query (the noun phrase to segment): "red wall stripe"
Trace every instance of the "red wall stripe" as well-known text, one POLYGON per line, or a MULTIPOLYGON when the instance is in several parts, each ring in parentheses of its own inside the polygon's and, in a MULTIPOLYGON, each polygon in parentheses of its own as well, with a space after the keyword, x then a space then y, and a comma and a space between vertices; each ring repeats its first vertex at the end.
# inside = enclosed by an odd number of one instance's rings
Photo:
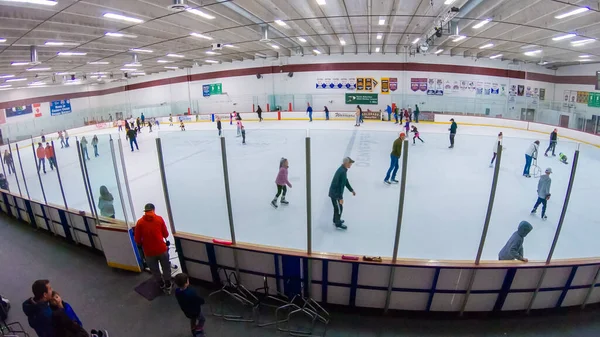
POLYGON ((246 76, 261 74, 270 74, 284 72, 308 72, 331 71, 403 71, 426 72, 438 72, 479 75, 541 81, 555 84, 594 85, 596 80, 595 76, 559 76, 528 72, 482 67, 436 64, 410 63, 391 63, 380 62, 376 63, 331 63, 309 64, 299 64, 279 66, 270 66, 210 72, 206 73, 181 76, 126 85, 115 88, 93 91, 70 93, 24 99, 4 102, 0 102, 0 109, 51 101, 99 96, 171 84, 231 77, 246 76))

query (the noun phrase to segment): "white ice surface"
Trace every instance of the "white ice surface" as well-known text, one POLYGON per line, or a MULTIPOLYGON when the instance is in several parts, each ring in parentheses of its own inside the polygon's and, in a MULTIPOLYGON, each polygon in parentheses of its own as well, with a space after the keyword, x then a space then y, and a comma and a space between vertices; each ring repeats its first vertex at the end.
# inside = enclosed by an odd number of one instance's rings
MULTIPOLYGON (((401 129, 390 123, 369 122, 355 129, 350 121, 285 122, 281 121, 246 122, 247 146, 235 135, 235 127, 224 121, 233 219, 237 241, 289 248, 306 249, 306 184, 305 139, 308 128, 311 139, 312 225, 313 251, 349 254, 391 256, 398 214, 399 185, 383 185, 392 143, 401 129), (348 173, 349 180, 358 194, 354 197, 346 190, 344 216, 348 231, 336 230, 332 224, 332 205, 327 195, 331 178, 346 154, 357 161, 348 173), (290 181, 293 185, 286 195, 291 204, 274 209, 268 204, 276 192, 275 181, 280 157, 288 157, 290 181)), ((476 254, 486 214, 494 168, 488 167, 497 133, 503 131, 505 138, 498 188, 482 259, 497 259, 498 252, 522 220, 530 221, 534 228, 525 241, 525 255, 531 259, 544 260, 548 253, 559 219, 568 183, 571 166, 560 163, 556 157, 543 157, 549 135, 511 129, 465 126, 458 119, 459 129, 454 150, 448 149, 447 125, 418 124, 424 144, 410 145, 406 192, 399 247, 399 257, 411 258, 473 260, 476 254), (535 138, 541 141, 538 165, 543 169, 553 167, 551 197, 548 203, 548 221, 542 220, 528 214, 536 200, 537 179, 522 177, 525 150, 535 138)), ((107 134, 111 133, 116 145, 121 136, 135 213, 139 217, 144 204, 153 201, 159 213, 168 221, 158 165, 155 137, 160 134, 175 227, 180 231, 227 239, 230 233, 222 171, 221 147, 214 123, 187 124, 185 133, 176 126, 161 125, 161 132, 148 133, 147 127, 138 138, 140 151, 131 152, 123 134, 114 129, 97 131, 100 141, 100 158, 93 158, 93 147, 87 145, 91 160, 87 163, 96 204, 100 185, 105 184, 113 194, 118 217, 123 219, 107 134)), ((600 232, 600 224, 592 206, 600 183, 594 176, 600 171, 600 149, 582 144, 575 183, 554 258, 570 258, 600 256, 595 240, 600 232)), ((69 207, 89 210, 74 144, 76 135, 71 135, 71 148, 62 150, 55 140, 56 151, 69 207)), ((43 201, 31 148, 27 147, 20 150, 29 192, 32 198, 43 201)), ((47 201, 63 205, 56 176, 47 166, 47 174, 42 176, 47 201)), ((556 151, 568 154, 570 163, 579 144, 560 138, 556 151)), ((14 153, 22 191, 26 196, 16 152, 14 153)), ((18 191, 13 174, 9 179, 11 190, 18 191)), ((132 218, 129 204, 125 202, 128 215, 132 218)), ((85 137, 91 142, 92 132, 85 137)))

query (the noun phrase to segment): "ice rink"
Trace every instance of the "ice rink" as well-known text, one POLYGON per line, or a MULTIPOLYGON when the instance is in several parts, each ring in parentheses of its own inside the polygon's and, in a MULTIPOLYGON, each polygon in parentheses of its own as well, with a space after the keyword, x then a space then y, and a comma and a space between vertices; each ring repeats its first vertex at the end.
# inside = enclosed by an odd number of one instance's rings
MULTIPOLYGON (((311 192, 313 252, 384 256, 392 256, 398 209, 400 185, 384 185, 383 180, 389 164, 392 143, 403 129, 389 122, 367 122, 357 129, 351 121, 282 121, 246 122, 246 146, 236 134, 235 126, 223 120, 236 241, 256 244, 306 250, 306 170, 305 137, 311 138, 311 192), (343 217, 348 228, 345 232, 332 225, 332 206, 327 194, 331 178, 345 156, 351 156, 356 162, 348 172, 348 179, 358 194, 354 197, 346 190, 343 217), (269 204, 276 192, 275 180, 281 156, 289 160, 289 178, 293 186, 286 195, 290 205, 275 209, 269 204)), ((519 130, 461 125, 459 118, 455 149, 449 149, 447 125, 423 123, 417 124, 424 143, 412 144, 412 133, 410 139, 406 192, 399 247, 399 258, 470 260, 475 258, 485 218, 494 170, 489 165, 498 132, 504 133, 504 148, 495 202, 482 259, 496 260, 499 251, 523 219, 528 221, 535 227, 525 240, 525 256, 533 260, 545 260, 558 223, 572 166, 560 163, 557 157, 543 157, 550 135, 519 130), (536 200, 537 179, 523 177, 524 153, 535 139, 540 140, 539 168, 553 168, 551 194, 546 221, 529 213, 536 200)), ((113 193, 118 219, 123 216, 110 149, 109 134, 118 148, 117 138, 121 137, 135 215, 139 217, 145 203, 152 202, 157 206, 157 212, 168 220, 159 171, 155 138, 161 137, 168 187, 176 230, 225 239, 230 238, 223 174, 220 140, 214 123, 188 123, 185 132, 165 124, 151 134, 146 127, 138 138, 140 151, 131 152, 122 132, 112 129, 98 131, 100 156, 96 159, 90 142, 94 133, 71 135, 71 148, 62 149, 55 140, 56 153, 68 206, 90 211, 75 147, 75 138, 87 137, 90 160, 86 162, 96 205, 100 186, 105 185, 113 193)), ((580 156, 573 190, 554 258, 600 257, 600 249, 594 239, 600 235, 600 220, 593 214, 593 204, 600 182, 595 177, 600 171, 600 150, 595 147, 560 138, 555 153, 564 152, 572 161, 575 149, 580 148, 580 156)), ((30 196, 34 199, 43 200, 31 147, 25 147, 19 151, 30 196)), ((48 203, 64 205, 57 178, 46 162, 46 174, 41 176, 48 203)), ((12 148, 22 193, 26 195, 16 151, 12 148)), ((9 179, 12 192, 18 192, 14 174, 9 179)), ((125 206, 131 219, 131 211, 125 194, 125 206)))

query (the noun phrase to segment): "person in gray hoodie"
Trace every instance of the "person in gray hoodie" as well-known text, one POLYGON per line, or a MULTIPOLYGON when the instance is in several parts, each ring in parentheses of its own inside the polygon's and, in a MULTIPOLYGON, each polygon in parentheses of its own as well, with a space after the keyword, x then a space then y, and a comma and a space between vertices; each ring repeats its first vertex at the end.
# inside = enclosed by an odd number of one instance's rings
POLYGON ((100 188, 100 194, 99 198, 98 207, 100 211, 100 215, 106 217, 115 219, 115 211, 113 203, 114 199, 112 195, 108 190, 106 186, 102 185, 100 188))
POLYGON ((542 175, 539 180, 537 190, 538 198, 531 212, 532 216, 535 214, 539 205, 542 204, 542 210, 541 217, 543 220, 547 220, 546 212, 547 202, 550 198, 551 194, 550 192, 551 182, 550 174, 552 173, 552 169, 548 167, 545 171, 545 175, 542 175))
POLYGON ((514 232, 499 253, 499 260, 519 260, 524 262, 528 262, 528 259, 524 257, 523 249, 523 245, 524 239, 529 233, 533 228, 529 222, 525 221, 521 221, 518 227, 517 231, 514 232))

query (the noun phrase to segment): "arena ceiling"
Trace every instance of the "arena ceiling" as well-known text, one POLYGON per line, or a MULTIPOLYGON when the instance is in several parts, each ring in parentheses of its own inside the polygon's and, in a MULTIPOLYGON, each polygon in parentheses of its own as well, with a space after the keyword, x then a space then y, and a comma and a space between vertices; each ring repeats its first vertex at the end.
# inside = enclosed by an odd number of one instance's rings
POLYGON ((0 84, 0 88, 24 86, 34 83, 42 84, 63 83, 70 80, 72 75, 101 81, 122 78, 124 73, 136 76, 198 65, 295 55, 356 54, 395 54, 436 53, 456 57, 505 59, 536 63, 552 67, 600 61, 600 24, 599 1, 583 0, 287 0, 0 0, 0 73, 1 81, 24 78, 28 79, 0 84), (36 46, 38 63, 32 63, 31 46, 36 46), (221 44, 221 49, 212 50, 216 43, 221 44), (179 5, 179 10, 168 9, 172 5, 179 5))

